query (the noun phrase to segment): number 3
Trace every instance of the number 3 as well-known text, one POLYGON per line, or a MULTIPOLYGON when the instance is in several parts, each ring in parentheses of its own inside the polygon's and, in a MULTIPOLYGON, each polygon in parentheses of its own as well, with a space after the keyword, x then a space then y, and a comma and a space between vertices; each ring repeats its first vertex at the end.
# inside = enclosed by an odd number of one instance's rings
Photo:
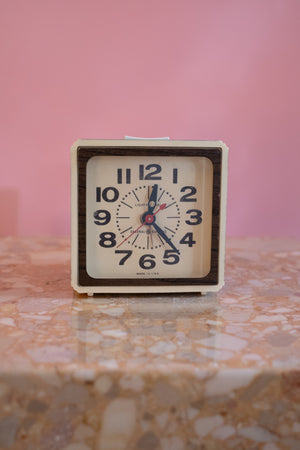
POLYGON ((194 221, 188 220, 184 221, 189 225, 197 225, 202 223, 202 212, 199 210, 195 209, 191 209, 185 212, 188 214, 191 214, 190 219, 194 219, 194 221))

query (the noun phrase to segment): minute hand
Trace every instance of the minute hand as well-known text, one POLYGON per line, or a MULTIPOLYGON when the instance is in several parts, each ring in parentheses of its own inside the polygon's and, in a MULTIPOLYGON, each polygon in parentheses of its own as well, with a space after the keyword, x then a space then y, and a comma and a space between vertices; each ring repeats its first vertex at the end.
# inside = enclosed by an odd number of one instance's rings
POLYGON ((176 253, 180 254, 179 250, 177 249, 168 237, 160 227, 154 222, 152 225, 160 236, 165 240, 176 253))

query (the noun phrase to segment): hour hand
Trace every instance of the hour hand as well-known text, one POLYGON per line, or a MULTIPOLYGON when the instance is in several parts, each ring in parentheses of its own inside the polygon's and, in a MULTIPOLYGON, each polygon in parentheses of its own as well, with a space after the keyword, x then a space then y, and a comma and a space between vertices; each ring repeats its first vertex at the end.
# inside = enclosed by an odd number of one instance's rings
POLYGON ((179 250, 176 248, 172 242, 161 228, 154 222, 152 225, 157 232, 174 251, 178 254, 180 254, 179 250))
POLYGON ((159 185, 155 184, 152 189, 151 195, 150 195, 148 203, 148 214, 153 214, 154 209, 156 205, 157 200, 157 196, 158 186, 159 185))

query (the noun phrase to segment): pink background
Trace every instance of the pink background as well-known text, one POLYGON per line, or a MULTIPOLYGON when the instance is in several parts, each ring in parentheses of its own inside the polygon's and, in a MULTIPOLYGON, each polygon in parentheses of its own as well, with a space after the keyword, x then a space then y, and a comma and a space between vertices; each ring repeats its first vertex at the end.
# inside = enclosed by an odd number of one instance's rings
POLYGON ((300 78, 300 0, 215 0, 211 1, 189 0, 137 0, 131 1, 97 0, 0 0, 1 96, 0 121, 1 153, 0 180, 0 234, 35 235, 67 235, 70 229, 70 175, 69 148, 77 138, 122 138, 125 134, 150 137, 166 135, 174 139, 222 139, 230 148, 227 235, 286 236, 300 236, 299 128, 300 78))

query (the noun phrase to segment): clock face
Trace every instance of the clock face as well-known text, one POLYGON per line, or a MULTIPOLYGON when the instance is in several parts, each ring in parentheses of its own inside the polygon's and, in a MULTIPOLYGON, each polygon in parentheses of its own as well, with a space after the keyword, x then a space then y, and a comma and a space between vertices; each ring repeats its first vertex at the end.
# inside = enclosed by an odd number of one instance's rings
POLYGON ((99 280, 104 279, 198 279, 206 277, 211 270, 211 260, 214 171, 212 160, 205 156, 184 156, 184 151, 181 156, 167 155, 161 156, 139 153, 133 155, 107 154, 94 155, 88 158, 85 167, 86 184, 85 199, 85 244, 86 272, 90 278, 99 280))

